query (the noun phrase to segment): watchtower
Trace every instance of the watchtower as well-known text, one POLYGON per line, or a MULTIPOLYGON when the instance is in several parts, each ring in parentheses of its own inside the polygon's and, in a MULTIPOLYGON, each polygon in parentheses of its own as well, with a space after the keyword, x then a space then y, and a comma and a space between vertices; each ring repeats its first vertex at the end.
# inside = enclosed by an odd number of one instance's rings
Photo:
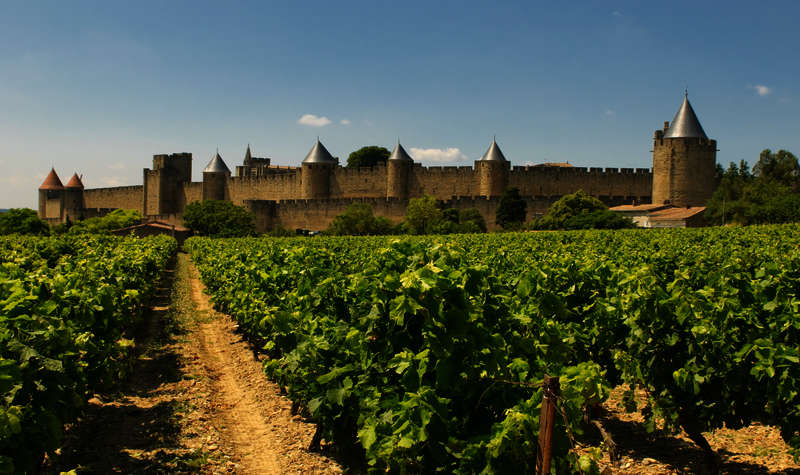
POLYGON ((224 200, 226 195, 226 190, 228 179, 230 178, 231 172, 217 151, 203 171, 202 200, 224 200))
POLYGON ((40 218, 53 222, 60 222, 63 216, 64 196, 64 187, 53 167, 44 181, 38 189, 39 193, 38 214, 40 218))
POLYGON ((338 162, 328 151, 318 139, 303 161, 301 171, 302 199, 321 199, 330 197, 330 177, 338 163, 338 162))
POLYGON ((84 190, 84 186, 81 179, 75 172, 64 188, 63 194, 64 196, 64 206, 63 204, 65 219, 68 218, 73 222, 83 219, 84 202, 84 198, 83 194, 84 190))
POLYGON ((671 124, 665 121, 663 130, 656 130, 654 136, 653 161, 653 179, 652 202, 656 204, 671 204, 677 206, 704 206, 714 193, 716 157, 716 140, 708 139, 685 93, 683 102, 671 124))
POLYGON ((510 167, 510 162, 506 159, 496 142, 494 137, 487 151, 479 160, 475 161, 475 166, 478 174, 479 188, 479 195, 488 197, 501 195, 507 186, 510 167))
POLYGON ((143 209, 145 215, 155 215, 181 212, 184 200, 183 185, 191 180, 192 153, 176 153, 167 155, 161 154, 153 156, 153 169, 143 169, 143 209))
POLYGON ((396 146, 387 161, 387 198, 408 199, 408 184, 410 171, 413 166, 413 160, 398 141, 396 146))

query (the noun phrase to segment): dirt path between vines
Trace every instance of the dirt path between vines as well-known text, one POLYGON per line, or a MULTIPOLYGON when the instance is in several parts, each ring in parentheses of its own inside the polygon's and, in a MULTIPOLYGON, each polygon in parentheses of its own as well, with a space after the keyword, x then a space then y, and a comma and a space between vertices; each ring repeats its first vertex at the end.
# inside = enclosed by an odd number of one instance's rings
POLYGON ((62 449, 46 462, 43 473, 56 473, 75 469, 80 473, 232 473, 255 474, 313 473, 342 473, 337 463, 321 454, 306 450, 314 434, 315 426, 291 414, 291 402, 281 395, 277 385, 267 380, 258 357, 236 331, 236 325, 228 316, 217 313, 211 307, 193 265, 186 254, 179 254, 173 274, 162 286, 161 293, 136 338, 138 352, 132 375, 120 392, 98 395, 91 399, 84 417, 68 428, 62 449))
POLYGON ((216 313, 211 307, 203 285, 197 277, 197 272, 192 265, 192 297, 199 311, 215 316, 205 323, 201 323, 197 332, 199 356, 212 380, 214 388, 213 399, 216 403, 216 417, 223 425, 222 433, 241 460, 242 473, 329 473, 338 471, 334 463, 324 457, 308 452, 306 448, 313 437, 315 427, 311 424, 304 423, 291 414, 291 402, 280 395, 278 386, 265 378, 259 361, 245 341, 236 333, 237 326, 229 317, 216 313))

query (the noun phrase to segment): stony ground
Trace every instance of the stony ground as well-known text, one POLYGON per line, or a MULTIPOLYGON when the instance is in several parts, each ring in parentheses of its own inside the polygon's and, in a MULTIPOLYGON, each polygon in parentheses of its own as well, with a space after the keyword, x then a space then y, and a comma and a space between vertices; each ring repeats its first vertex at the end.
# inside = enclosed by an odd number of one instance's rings
MULTIPOLYGON (((45 474, 73 470, 88 473, 234 473, 257 474, 300 473, 342 473, 339 463, 323 454, 306 450, 314 434, 314 426, 291 414, 291 402, 280 394, 280 389, 263 375, 257 353, 242 339, 233 320, 213 310, 187 254, 180 254, 136 340, 140 344, 132 377, 120 392, 92 397, 85 416, 68 429, 64 445, 57 455, 45 463, 45 474)), ((643 430, 641 414, 624 412, 620 386, 604 405, 600 422, 618 446, 619 461, 612 463, 606 452, 601 466, 605 474, 658 474, 711 473, 701 450, 683 435, 648 434, 643 430)), ((722 429, 704 435, 721 458, 721 473, 740 474, 772 473, 800 475, 800 465, 793 462, 776 428, 755 425, 738 430, 722 429)))
MULTIPOLYGON (((626 413, 621 396, 627 388, 622 386, 614 389, 603 407, 603 415, 599 420, 618 447, 619 460, 612 464, 608 452, 604 453, 601 467, 606 474, 632 475, 637 474, 695 474, 716 473, 708 464, 704 453, 684 434, 647 433, 642 424, 644 420, 640 412, 626 413)), ((791 475, 800 475, 800 464, 794 463, 777 428, 756 424, 737 430, 724 428, 703 434, 720 458, 719 474, 762 474, 767 473, 791 475)), ((640 403, 645 396, 639 393, 640 403)))

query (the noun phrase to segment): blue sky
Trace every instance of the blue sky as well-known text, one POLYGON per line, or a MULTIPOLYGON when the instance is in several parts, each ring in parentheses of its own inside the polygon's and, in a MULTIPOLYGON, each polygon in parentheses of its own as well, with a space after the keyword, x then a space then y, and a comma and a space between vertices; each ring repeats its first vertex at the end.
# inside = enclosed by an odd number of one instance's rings
POLYGON ((36 206, 36 190, 52 164, 64 181, 76 170, 90 187, 141 183, 142 168, 151 166, 153 153, 193 152, 196 180, 217 147, 230 168, 241 162, 246 145, 251 142, 256 156, 270 156, 276 164, 298 165, 318 135, 330 151, 343 159, 359 146, 376 144, 391 148, 398 137, 417 160, 427 164, 468 165, 485 151, 494 133, 506 156, 515 164, 567 161, 577 166, 651 167, 652 132, 676 114, 685 87, 706 132, 719 143, 718 162, 755 161, 760 150, 785 148, 800 155, 800 66, 796 28, 800 2, 499 2, 124 2, 4 2, 0 4, 0 167, 0 207, 36 206))

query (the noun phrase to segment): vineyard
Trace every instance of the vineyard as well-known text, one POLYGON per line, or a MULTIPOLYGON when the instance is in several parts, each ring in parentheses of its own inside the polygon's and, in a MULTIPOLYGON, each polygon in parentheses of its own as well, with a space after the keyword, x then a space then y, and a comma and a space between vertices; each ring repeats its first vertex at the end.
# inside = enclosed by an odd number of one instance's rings
POLYGON ((554 437, 554 470, 593 472, 598 451, 573 453, 569 432, 580 439, 593 408, 604 401, 611 388, 624 383, 647 394, 644 404, 629 391, 625 400, 630 409, 642 412, 648 430, 683 430, 700 446, 710 450, 701 432, 724 426, 735 429, 756 422, 777 426, 797 458, 800 447, 800 226, 789 225, 724 229, 464 235, 448 237, 189 240, 186 244, 218 309, 231 315, 250 339, 268 355, 263 370, 285 389, 300 411, 319 425, 314 442, 331 441, 375 471, 416 472, 532 472, 536 457, 543 375, 559 376, 563 393, 558 402, 565 418, 556 418, 554 437))
POLYGON ((112 388, 124 378, 129 369, 133 343, 129 336, 151 295, 168 261, 176 251, 175 239, 164 237, 145 239, 82 236, 58 238, 15 237, 0 238, 0 395, 0 473, 37 471, 45 452, 51 452, 61 446, 64 424, 74 420, 94 392, 112 388))

